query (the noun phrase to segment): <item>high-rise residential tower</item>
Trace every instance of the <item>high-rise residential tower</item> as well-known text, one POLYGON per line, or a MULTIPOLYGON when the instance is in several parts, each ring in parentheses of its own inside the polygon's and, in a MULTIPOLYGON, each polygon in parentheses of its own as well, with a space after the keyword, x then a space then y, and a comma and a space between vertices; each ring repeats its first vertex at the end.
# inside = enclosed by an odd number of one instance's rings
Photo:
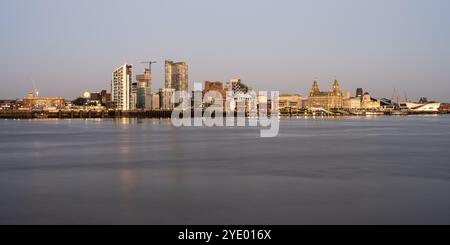
POLYGON ((138 75, 136 76, 137 86, 137 109, 142 109, 151 110, 151 99, 152 95, 151 88, 151 73, 150 69, 145 69, 144 74, 138 75))
POLYGON ((170 60, 166 60, 165 63, 165 88, 168 88, 173 89, 176 91, 184 91, 188 92, 188 65, 184 62, 174 62, 170 60))
POLYGON ((130 110, 131 106, 131 99, 132 77, 132 65, 128 64, 124 64, 124 65, 118 68, 112 73, 111 88, 111 92, 112 102, 114 102, 115 108, 121 110, 130 110))
POLYGON ((135 110, 137 105, 137 83, 135 82, 133 83, 132 84, 131 89, 130 110, 135 110))

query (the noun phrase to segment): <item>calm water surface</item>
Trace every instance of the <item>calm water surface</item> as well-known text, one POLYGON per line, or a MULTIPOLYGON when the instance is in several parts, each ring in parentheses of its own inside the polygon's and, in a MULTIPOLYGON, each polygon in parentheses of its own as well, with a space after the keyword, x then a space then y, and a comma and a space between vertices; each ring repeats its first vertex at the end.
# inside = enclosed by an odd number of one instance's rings
POLYGON ((0 120, 0 224, 450 224, 450 116, 411 116, 359 118, 282 120, 279 138, 267 139, 259 138, 259 128, 172 128, 169 121, 128 119, 112 120, 0 120))

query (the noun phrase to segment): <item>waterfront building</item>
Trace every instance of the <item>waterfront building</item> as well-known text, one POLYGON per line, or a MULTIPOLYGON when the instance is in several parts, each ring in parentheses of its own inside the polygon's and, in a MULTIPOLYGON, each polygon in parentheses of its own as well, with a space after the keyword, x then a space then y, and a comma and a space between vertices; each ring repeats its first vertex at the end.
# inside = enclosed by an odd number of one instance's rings
POLYGON ((380 104, 383 110, 384 109, 388 109, 392 110, 396 108, 396 104, 390 99, 385 98, 381 98, 380 100, 380 104))
POLYGON ((339 82, 336 79, 333 83, 332 88, 329 92, 324 92, 320 91, 317 81, 314 81, 312 88, 308 96, 308 108, 321 108, 329 110, 330 109, 343 109, 343 94, 340 88, 339 82))
POLYGON ((211 104, 215 102, 213 101, 219 98, 206 97, 207 93, 212 92, 217 92, 222 98, 221 97, 222 103, 222 110, 226 112, 226 107, 227 91, 228 91, 226 87, 222 84, 222 82, 217 81, 215 82, 205 81, 204 86, 204 88, 202 92, 202 96, 203 100, 206 104, 211 104))
POLYGON ((364 92, 361 96, 362 88, 358 88, 356 92, 356 97, 352 97, 344 96, 343 103, 343 109, 354 110, 362 109, 365 110, 377 110, 381 109, 382 104, 381 100, 372 98, 368 92, 364 92))
MULTIPOLYGON (((228 104, 227 109, 228 110, 233 110, 231 111, 239 110, 249 112, 252 106, 251 104, 252 100, 252 99, 250 95, 248 93, 253 90, 252 89, 241 81, 241 79, 231 79, 228 83, 227 81, 226 87, 227 91, 232 91, 233 93, 234 99, 228 104)), ((257 105, 257 101, 255 101, 256 103, 257 105)))
POLYGON ((145 106, 141 109, 148 110, 152 110, 152 99, 153 101, 152 94, 153 94, 151 90, 151 88, 146 88, 146 89, 141 92, 143 92, 146 94, 140 97, 144 97, 144 102, 145 106))
POLYGON ((27 97, 22 100, 22 106, 27 108, 31 110, 50 110, 55 109, 53 110, 59 109, 63 109, 65 106, 65 101, 63 98, 57 97, 45 97, 47 98, 41 97, 27 97))
POLYGON ((102 105, 107 106, 108 106, 108 105, 111 101, 111 93, 109 93, 105 90, 102 90, 100 93, 100 98, 102 105))
POLYGON ((160 94, 158 93, 152 93, 151 98, 151 110, 160 110, 160 94))
POLYGON ((195 83, 196 89, 195 87, 193 92, 192 90, 191 97, 191 105, 192 109, 198 110, 202 110, 203 108, 203 85, 202 87, 201 83, 195 83))
POLYGON ((111 88, 111 98, 114 105, 116 109, 123 110, 130 110, 132 106, 131 96, 132 82, 132 65, 126 64, 118 68, 112 73, 111 88))
MULTIPOLYGON (((266 116, 271 113, 272 107, 272 102, 271 98, 267 95, 257 95, 257 110, 258 114, 262 116, 266 116)), ((278 107, 277 108, 278 110, 278 107)))
POLYGON ((413 112, 421 112, 428 113, 432 112, 436 113, 440 111, 442 104, 440 103, 425 103, 425 104, 417 108, 413 109, 413 112))
POLYGON ((439 112, 443 104, 442 103, 434 102, 421 103, 419 102, 405 102, 399 104, 400 109, 407 110, 413 112, 439 112))
POLYGON ((227 84, 227 90, 229 91, 233 91, 234 94, 247 94, 250 89, 247 85, 242 82, 241 79, 231 79, 227 84))
POLYGON ((0 100, 0 110, 8 110, 13 109, 16 102, 15 100, 0 100))
POLYGON ((86 91, 86 92, 83 93, 83 97, 90 100, 95 101, 99 101, 97 102, 101 103, 101 98, 100 93, 96 92, 92 92, 92 93, 86 91))
POLYGON ((173 95, 174 97, 175 89, 171 88, 161 88, 159 92, 160 104, 160 108, 163 110, 170 110, 174 109, 174 104, 172 99, 173 95))
POLYGON ((412 110, 416 108, 418 108, 424 105, 425 104, 413 102, 402 102, 404 103, 399 103, 399 108, 401 109, 408 110, 412 110))
POLYGON ((135 110, 137 105, 137 83, 132 83, 131 94, 131 95, 130 102, 131 100, 130 110, 135 110))
POLYGON ((365 92, 361 100, 361 107, 362 109, 371 110, 377 110, 381 108, 381 101, 377 99, 373 99, 368 92, 365 92))
POLYGON ((70 104, 69 108, 80 107, 101 107, 102 105, 101 101, 101 97, 100 93, 95 92, 91 93, 87 91, 85 92, 84 92, 82 97, 78 97, 78 98, 70 102, 70 104))
POLYGON ((266 95, 257 95, 257 102, 258 106, 263 104, 267 106, 270 102, 270 100, 268 96, 266 95))
POLYGON ((443 113, 450 113, 450 104, 446 103, 441 103, 441 104, 438 110, 443 113))
POLYGON ((165 63, 165 88, 169 89, 173 89, 176 91, 184 91, 188 92, 188 65, 184 62, 174 62, 170 60, 166 60, 165 63))
POLYGON ((303 108, 303 102, 304 98, 301 96, 296 94, 292 95, 288 94, 284 94, 279 96, 279 105, 278 107, 280 111, 286 111, 299 110, 303 108))
POLYGON ((136 76, 137 86, 137 95, 136 108, 138 109, 142 109, 151 110, 152 93, 151 88, 151 72, 149 69, 145 69, 144 73, 136 76))
POLYGON ((307 97, 303 97, 302 102, 302 108, 305 109, 308 107, 308 98, 307 97))
POLYGON ((103 90, 100 92, 89 93, 89 97, 88 99, 92 101, 98 101, 98 103, 104 106, 106 106, 110 101, 111 103, 111 94, 106 91, 107 90, 103 90))
POLYGON ((347 92, 343 93, 343 99, 350 99, 351 98, 351 94, 348 90, 347 92))
POLYGON ((221 94, 224 99, 226 98, 227 92, 228 91, 226 87, 222 84, 222 82, 217 81, 215 82, 205 81, 203 91, 203 97, 207 92, 214 91, 215 91, 221 94))
POLYGON ((352 98, 349 98, 343 99, 343 109, 353 110, 357 109, 361 109, 361 97, 356 97, 352 98))

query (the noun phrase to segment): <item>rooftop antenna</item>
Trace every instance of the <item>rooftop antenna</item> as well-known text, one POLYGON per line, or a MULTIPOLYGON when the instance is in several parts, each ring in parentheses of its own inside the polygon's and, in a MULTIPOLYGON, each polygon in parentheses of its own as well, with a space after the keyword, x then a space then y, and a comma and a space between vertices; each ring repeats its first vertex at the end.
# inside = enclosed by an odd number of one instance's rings
POLYGON ((149 70, 151 74, 152 69, 150 68, 152 68, 152 64, 158 63, 155 61, 144 61, 140 63, 144 64, 148 64, 149 70))

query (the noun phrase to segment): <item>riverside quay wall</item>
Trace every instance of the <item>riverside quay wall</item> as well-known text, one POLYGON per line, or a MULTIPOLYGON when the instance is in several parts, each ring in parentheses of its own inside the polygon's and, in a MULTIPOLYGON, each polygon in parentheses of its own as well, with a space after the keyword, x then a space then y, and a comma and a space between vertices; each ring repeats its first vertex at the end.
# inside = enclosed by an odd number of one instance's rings
POLYGON ((66 119, 78 119, 101 118, 163 118, 170 118, 172 111, 61 111, 21 111, 5 110, 0 112, 0 119, 66 119))
MULTIPOLYGON (((112 110, 94 111, 96 110, 88 111, 67 111, 63 110, 57 111, 40 111, 6 110, 0 110, 0 119, 74 119, 107 118, 159 118, 164 119, 171 118, 172 110, 137 111, 116 111, 112 110)), ((279 116, 291 117, 308 116, 364 116, 366 113, 358 114, 344 111, 324 112, 317 112, 313 113, 309 111, 287 112, 280 111, 279 116)), ((401 115, 416 114, 445 114, 450 113, 448 108, 445 110, 441 110, 438 112, 405 112, 401 115)), ((388 110, 388 112, 368 113, 367 115, 399 115, 388 110)), ((191 117, 195 117, 194 111, 191 111, 191 117)), ((224 112, 224 118, 228 115, 224 112)), ((244 115, 248 117, 248 112, 244 115)), ((234 116, 238 116, 236 112, 234 116)))
MULTIPOLYGON (((0 119, 80 119, 113 118, 145 118, 166 119, 171 118, 172 114, 172 110, 165 110, 143 111, 109 111, 105 110, 101 111, 66 111, 62 110, 58 111, 32 111, 10 110, 0 110, 0 119)), ((191 110, 191 117, 195 117, 195 112, 191 110)), ((223 117, 228 116, 224 111, 223 117)), ((239 116, 236 112, 234 116, 239 116)), ((182 114, 180 114, 180 118, 182 118, 182 114)), ((245 114, 248 116, 248 113, 245 114)))

